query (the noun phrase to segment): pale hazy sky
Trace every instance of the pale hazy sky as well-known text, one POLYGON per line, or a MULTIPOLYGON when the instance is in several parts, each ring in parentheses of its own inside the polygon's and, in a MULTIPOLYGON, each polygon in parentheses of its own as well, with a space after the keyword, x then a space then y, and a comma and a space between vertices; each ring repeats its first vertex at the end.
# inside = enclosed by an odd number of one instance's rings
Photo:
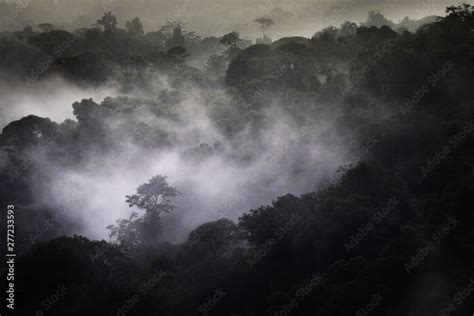
MULTIPOLYGON (((444 15, 445 7, 460 2, 451 0, 418 0, 414 1, 402 0, 395 1, 379 0, 336 0, 332 1, 320 0, 211 0, 194 1, 190 0, 22 0, 15 2, 28 4, 26 8, 20 8, 14 24, 10 27, 19 27, 25 24, 36 26, 40 23, 51 22, 66 29, 71 29, 89 25, 99 17, 105 10, 113 12, 119 18, 119 23, 123 25, 126 20, 139 16, 143 22, 147 31, 153 31, 170 20, 180 20, 187 23, 189 28, 204 36, 209 35, 219 36, 230 31, 237 30, 244 36, 255 37, 258 33, 257 25, 252 21, 256 18, 267 15, 275 17, 277 23, 269 33, 274 38, 291 35, 310 36, 319 29, 331 21, 335 24, 340 24, 347 20, 358 22, 365 20, 368 10, 379 10, 388 18, 396 22, 407 16, 418 18, 430 15, 444 15)), ((0 16, 7 16, 13 14, 3 9, 0 16)), ((473 3, 473 0, 467 0, 466 3, 473 3)))

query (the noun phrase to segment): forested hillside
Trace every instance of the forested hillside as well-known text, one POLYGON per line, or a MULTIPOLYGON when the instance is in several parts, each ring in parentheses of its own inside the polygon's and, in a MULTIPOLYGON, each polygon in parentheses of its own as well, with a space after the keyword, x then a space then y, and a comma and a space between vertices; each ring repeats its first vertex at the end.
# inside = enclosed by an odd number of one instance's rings
POLYGON ((474 137, 474 8, 468 4, 446 8, 446 15, 411 32, 386 26, 364 26, 349 22, 317 32, 312 38, 286 37, 264 44, 252 44, 235 32, 216 37, 201 38, 182 24, 169 24, 158 31, 145 33, 139 19, 127 22, 127 29, 119 29, 111 12, 104 15, 95 26, 71 32, 47 29, 39 34, 31 29, 0 34, 0 76, 34 89, 58 78, 82 89, 107 89, 114 92, 104 100, 84 99, 67 105, 75 118, 59 122, 32 114, 7 124, 0 135, 0 204, 16 204, 16 258, 17 315, 333 315, 471 315, 474 311, 474 240, 473 185, 474 137), (115 173, 135 189, 99 197, 98 187, 113 186, 115 173), (99 241, 87 234, 107 213, 109 239, 99 241), (180 168, 168 171, 159 160, 178 151, 180 168), (139 168, 141 182, 137 185, 128 176, 139 168), (115 207, 119 204, 131 210, 124 216, 115 207), (207 215, 186 223, 181 217, 207 215), (107 179, 91 187, 87 179, 107 179), (219 203, 203 201, 202 196, 214 197, 219 203), (206 184, 219 178, 217 189, 206 184), (70 183, 81 183, 77 192, 70 183))

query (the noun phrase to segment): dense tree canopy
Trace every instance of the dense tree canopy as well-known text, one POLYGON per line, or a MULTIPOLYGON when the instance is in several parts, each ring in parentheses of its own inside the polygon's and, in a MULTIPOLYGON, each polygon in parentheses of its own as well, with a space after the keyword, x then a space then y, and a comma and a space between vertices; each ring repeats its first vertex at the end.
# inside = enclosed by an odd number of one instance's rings
MULTIPOLYGON (((7 124, 0 136, 0 201, 7 206, 13 198, 26 208, 17 218, 19 230, 18 281, 19 314, 35 314, 48 296, 59 290, 62 299, 46 312, 50 315, 323 315, 365 315, 369 305, 374 315, 439 315, 456 300, 452 315, 470 315, 474 309, 474 294, 459 296, 469 285, 474 264, 473 157, 474 8, 468 4, 447 8, 447 15, 411 31, 398 29, 380 13, 374 11, 362 26, 349 22, 317 32, 312 38, 286 37, 269 44, 248 45, 235 33, 201 39, 174 22, 167 24, 160 30, 144 34, 138 17, 121 30, 112 12, 107 12, 94 27, 70 33, 61 29, 36 33, 29 29, 0 36, 0 53, 8 59, 0 61, 1 70, 24 78, 42 57, 50 55, 63 40, 73 39, 36 79, 42 81, 52 74, 62 74, 67 81, 86 87, 114 84, 125 96, 107 97, 101 102, 86 98, 73 104, 74 119, 58 124, 46 118, 31 115, 7 124), (288 194, 275 198, 269 205, 252 208, 233 220, 221 217, 191 228, 183 243, 164 243, 163 217, 173 215, 178 189, 169 184, 165 175, 154 176, 123 201, 133 208, 130 216, 110 226, 111 241, 94 241, 78 236, 63 237, 76 228, 73 220, 64 219, 30 242, 38 223, 55 216, 62 209, 35 201, 36 180, 50 171, 36 167, 50 161, 70 171, 89 164, 88 155, 121 154, 121 145, 139 146, 146 152, 165 150, 176 140, 183 120, 193 121, 199 113, 183 114, 193 110, 194 90, 203 92, 199 96, 210 124, 224 137, 225 145, 195 143, 180 156, 192 174, 201 161, 233 146, 238 149, 223 158, 242 166, 257 158, 242 149, 244 140, 262 137, 259 131, 270 126, 266 113, 279 110, 301 127, 289 146, 269 158, 264 170, 275 156, 296 155, 314 134, 331 143, 333 134, 341 135, 341 142, 355 148, 350 164, 341 166, 336 175, 323 178, 317 188, 300 196, 288 194), (320 135, 309 122, 319 122, 330 116, 333 129, 320 135), (167 78, 163 86, 155 80, 158 72, 167 78), (125 92, 143 91, 147 98, 125 92)), ((314 156, 305 156, 291 167, 296 179, 302 177, 302 165, 315 163, 314 177, 320 177, 316 156, 323 151, 316 147, 314 156)), ((192 143, 195 131, 191 129, 185 139, 192 143)), ((266 29, 271 25, 267 20, 258 22, 266 29)))

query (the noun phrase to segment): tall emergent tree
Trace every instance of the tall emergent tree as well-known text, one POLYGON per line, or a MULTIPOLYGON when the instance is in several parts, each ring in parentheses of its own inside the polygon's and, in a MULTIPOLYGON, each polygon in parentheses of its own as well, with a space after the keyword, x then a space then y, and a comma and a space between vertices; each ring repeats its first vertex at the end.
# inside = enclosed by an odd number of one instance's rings
POLYGON ((117 23, 117 19, 110 11, 104 13, 104 16, 97 20, 96 25, 102 27, 103 27, 104 31, 109 31, 113 30, 117 27, 118 21, 117 23))
POLYGON ((149 246, 157 243, 161 234, 161 214, 168 213, 175 209, 170 200, 179 194, 178 190, 168 184, 165 176, 157 175, 144 184, 140 185, 137 189, 136 194, 132 195, 126 196, 129 206, 138 208, 140 212, 133 212, 129 219, 121 219, 117 221, 117 226, 111 225, 106 228, 110 230, 110 239, 129 246, 149 246))
POLYGON ((126 22, 126 29, 129 34, 133 36, 137 36, 144 35, 144 28, 142 23, 138 17, 135 17, 133 20, 129 21, 126 22))
POLYGON ((269 18, 261 17, 262 18, 255 19, 254 22, 256 22, 261 25, 258 27, 261 29, 264 37, 266 36, 266 32, 271 26, 275 25, 274 21, 273 20, 269 18))

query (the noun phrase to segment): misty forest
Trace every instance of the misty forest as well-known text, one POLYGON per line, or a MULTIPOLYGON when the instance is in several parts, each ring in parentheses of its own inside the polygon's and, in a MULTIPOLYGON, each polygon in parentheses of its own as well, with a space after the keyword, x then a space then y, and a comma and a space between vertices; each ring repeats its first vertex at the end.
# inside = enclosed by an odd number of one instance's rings
MULTIPOLYGON (((10 1, 0 2, 0 193, 2 241, 13 222, 9 206, 14 206, 14 260, 7 257, 0 262, 2 315, 164 315, 274 316, 401 315, 472 315, 474 311, 474 137, 474 5, 458 3, 443 6, 439 14, 394 20, 377 9, 365 10, 364 18, 355 22, 337 13, 355 5, 355 1, 342 1, 323 27, 311 29, 309 36, 296 30, 292 36, 277 32, 282 20, 297 21, 288 11, 274 8, 276 0, 266 3, 253 19, 246 15, 240 22, 254 29, 253 36, 229 19, 231 29, 221 27, 222 16, 216 17, 214 34, 178 18, 156 18, 151 25, 151 1, 141 1, 143 17, 122 18, 124 11, 103 10, 95 16, 85 16, 61 25, 46 15, 21 20, 22 10, 30 9, 10 1)), ((202 11, 186 13, 203 18, 202 11)), ((205 18, 211 26, 214 13, 205 18)))

